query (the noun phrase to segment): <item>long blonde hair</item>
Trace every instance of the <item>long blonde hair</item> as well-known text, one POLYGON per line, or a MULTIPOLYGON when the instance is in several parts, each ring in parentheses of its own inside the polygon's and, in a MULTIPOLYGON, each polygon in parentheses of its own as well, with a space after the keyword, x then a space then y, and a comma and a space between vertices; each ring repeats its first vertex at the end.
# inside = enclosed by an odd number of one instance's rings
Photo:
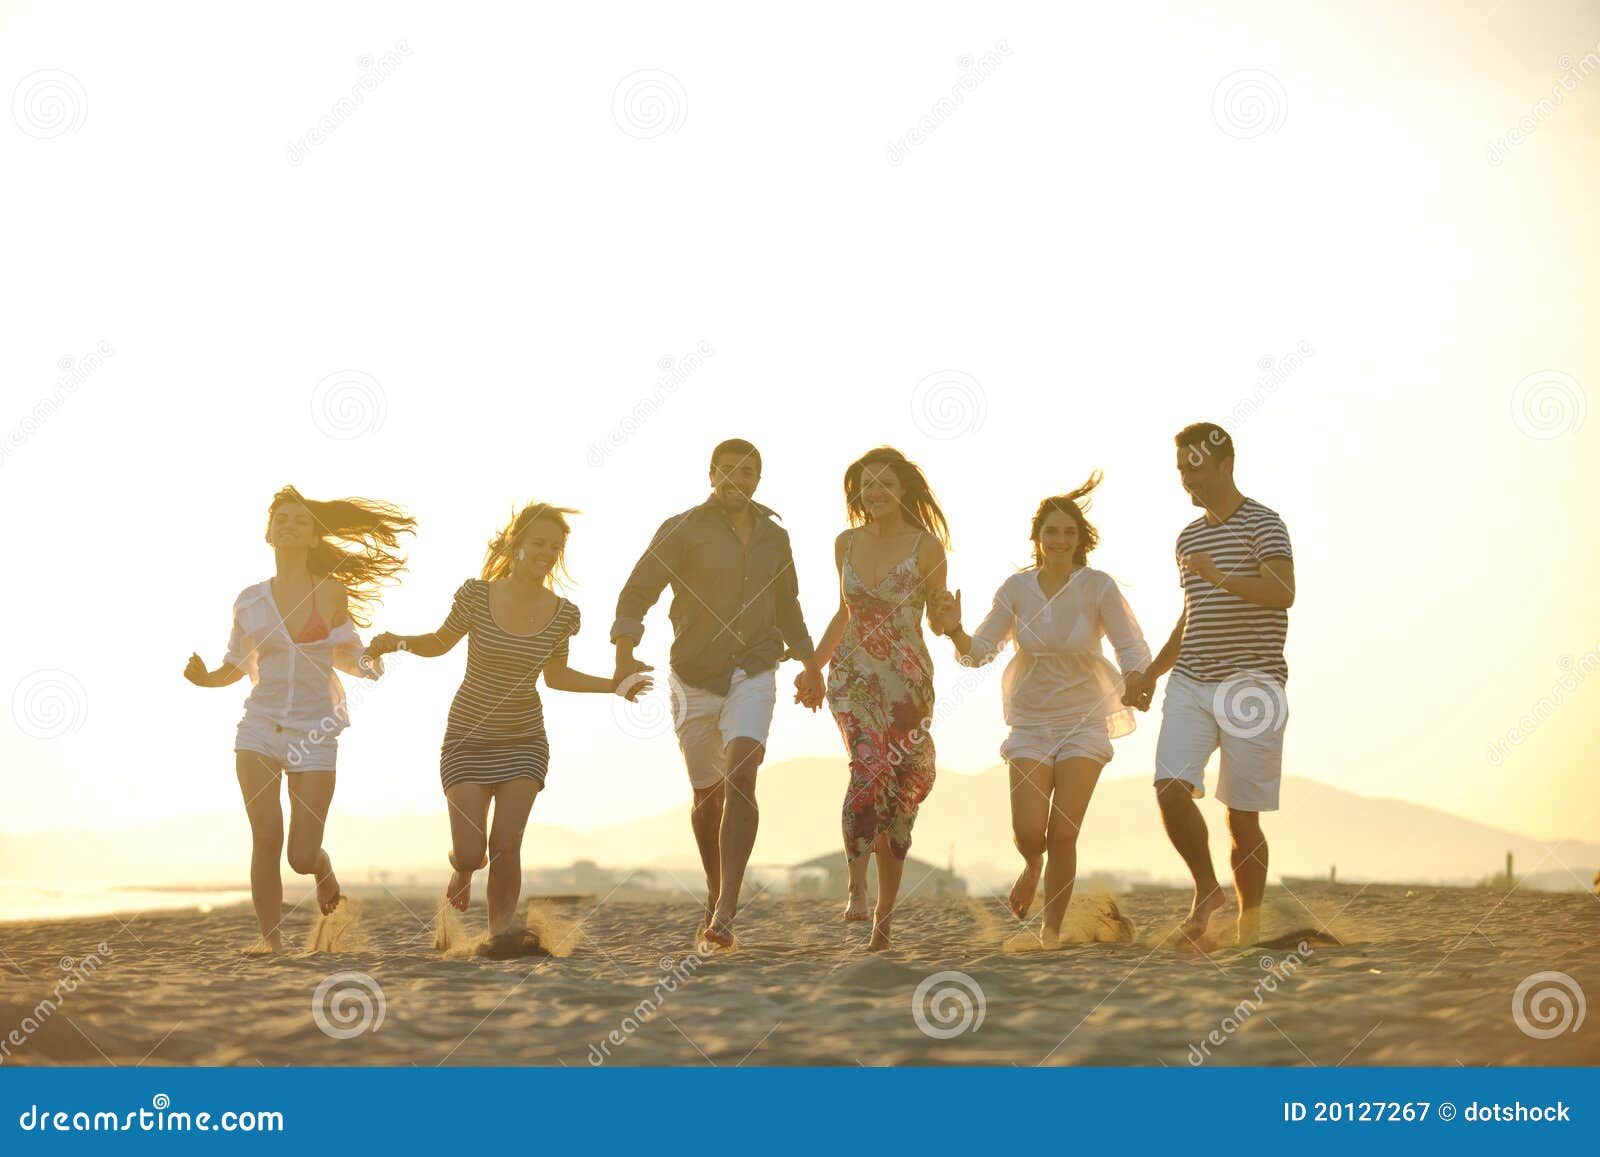
POLYGON ((349 616, 355 624, 370 627, 372 613, 381 597, 381 588, 405 570, 405 556, 397 549, 400 534, 415 533, 415 519, 395 505, 357 497, 323 501, 305 498, 293 485, 286 485, 275 494, 268 508, 268 528, 278 508, 291 503, 305 506, 314 522, 319 540, 307 555, 307 568, 313 576, 325 576, 339 582, 347 591, 349 616))
POLYGON ((541 502, 530 502, 515 513, 506 525, 489 541, 481 573, 482 579, 490 581, 509 576, 512 572, 515 553, 524 534, 534 522, 543 519, 551 520, 562 530, 562 541, 546 584, 554 589, 555 585, 569 586, 574 583, 565 565, 566 540, 571 530, 565 516, 581 513, 577 509, 560 507, 541 502))

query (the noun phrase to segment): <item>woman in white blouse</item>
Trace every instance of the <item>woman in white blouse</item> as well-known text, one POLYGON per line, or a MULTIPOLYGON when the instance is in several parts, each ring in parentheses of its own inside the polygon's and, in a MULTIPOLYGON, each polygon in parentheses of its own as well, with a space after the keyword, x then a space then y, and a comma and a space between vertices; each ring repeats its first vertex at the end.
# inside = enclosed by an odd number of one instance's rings
POLYGON ((198 653, 190 657, 184 676, 200 687, 224 687, 248 675, 253 685, 235 739, 236 771, 252 830, 251 889, 262 938, 270 952, 281 952, 282 886, 279 864, 285 841, 279 784, 286 772, 290 806, 287 858, 293 871, 314 876, 319 910, 330 914, 340 902, 340 888, 322 841, 334 789, 337 736, 349 722, 346 701, 336 670, 374 680, 381 672, 381 662, 363 659, 364 648, 354 625, 367 625, 382 582, 402 571, 405 561, 396 549, 399 534, 413 532, 414 520, 395 507, 366 500, 313 501, 290 486, 278 491, 270 504, 266 540, 275 552, 275 576, 245 589, 236 599, 229 646, 220 666, 210 671, 198 653))
POLYGON ((1086 564, 1099 536, 1084 514, 1085 500, 1102 480, 1097 471, 1077 490, 1042 501, 1032 521, 1033 566, 1009 577, 997 591, 991 609, 972 636, 961 629, 960 591, 938 600, 930 616, 937 631, 950 636, 964 665, 977 666, 991 661, 1010 640, 1017 648, 1003 675, 1004 713, 1010 732, 1000 751, 1009 764, 1014 838, 1025 864, 1010 895, 1010 908, 1019 919, 1027 917, 1043 874, 1045 895, 1040 939, 1047 947, 1055 947, 1075 881, 1077 836, 1102 767, 1114 756, 1110 740, 1133 731, 1133 714, 1122 702, 1126 678, 1150 665, 1151 655, 1136 620, 1112 577, 1086 564), (1113 666, 1102 653, 1101 638, 1110 638, 1119 666, 1113 666))

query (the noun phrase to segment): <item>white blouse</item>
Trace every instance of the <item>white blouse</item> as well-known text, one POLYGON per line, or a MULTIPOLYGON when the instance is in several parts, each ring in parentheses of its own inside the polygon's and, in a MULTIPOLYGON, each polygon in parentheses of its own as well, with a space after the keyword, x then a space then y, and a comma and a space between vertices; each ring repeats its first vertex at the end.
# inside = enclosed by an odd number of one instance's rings
POLYGON ((234 603, 232 630, 224 663, 246 670, 254 686, 245 703, 246 714, 292 729, 320 729, 324 734, 335 735, 348 725, 344 691, 335 669, 363 678, 376 679, 382 674, 381 658, 364 667, 361 662, 364 646, 349 618, 331 630, 326 638, 315 642, 297 644, 291 639, 271 593, 270 580, 244 589, 234 603))
POLYGON ((1010 576, 997 591, 991 609, 973 634, 970 656, 961 662, 975 667, 992 661, 1009 640, 1018 648, 1002 676, 1005 722, 1014 727, 1061 727, 1104 717, 1114 739, 1134 730, 1133 712, 1122 705, 1123 675, 1146 668, 1152 656, 1131 609, 1111 576, 1086 566, 1073 573, 1065 587, 1047 599, 1034 568, 1010 576), (1121 672, 1103 655, 1101 638, 1110 638, 1121 672))

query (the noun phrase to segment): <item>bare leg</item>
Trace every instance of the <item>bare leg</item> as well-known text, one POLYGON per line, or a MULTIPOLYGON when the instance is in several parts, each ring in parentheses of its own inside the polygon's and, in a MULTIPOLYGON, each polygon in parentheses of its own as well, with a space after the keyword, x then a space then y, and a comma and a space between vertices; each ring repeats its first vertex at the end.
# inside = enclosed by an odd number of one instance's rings
POLYGON ((252 901, 263 941, 274 954, 284 951, 280 927, 282 916, 282 887, 280 864, 284 839, 283 819, 279 794, 280 768, 263 754, 239 750, 236 754, 236 772, 252 831, 251 884, 252 901))
POLYGON ((1034 901, 1043 867, 1053 784, 1051 766, 1036 760, 1019 760, 1010 761, 1010 792, 1014 843, 1024 860, 1024 866, 1015 883, 1009 897, 1009 909, 1020 920, 1026 917, 1034 901))
POLYGON ((1071 758, 1055 763, 1053 773, 1055 787, 1047 834, 1048 857, 1044 875, 1045 901, 1041 939, 1050 947, 1059 942, 1060 930, 1074 890, 1076 871, 1076 844, 1089 803, 1103 765, 1096 760, 1087 758, 1071 758))
POLYGON ((489 929, 491 936, 507 932, 515 918, 520 892, 521 876, 520 853, 524 832, 532 806, 542 786, 542 782, 529 778, 520 778, 495 785, 493 821, 489 836, 489 877, 487 890, 489 929))
POLYGON ((710 924, 720 888, 721 868, 720 835, 724 812, 725 786, 721 783, 709 788, 695 788, 691 816, 691 822, 707 883, 707 897, 700 931, 710 924))
POLYGON ((848 893, 844 917, 847 922, 862 922, 870 918, 868 907, 868 889, 867 874, 871 855, 870 851, 858 857, 850 857, 847 849, 848 893))
POLYGON ((286 774, 287 788, 290 804, 290 823, 287 844, 287 854, 290 868, 298 873, 314 875, 316 885, 316 896, 320 911, 326 916, 339 905, 340 889, 328 855, 322 846, 327 816, 334 793, 336 773, 332 771, 310 771, 286 774))
POLYGON ((449 859, 453 871, 446 890, 446 901, 459 911, 466 911, 470 902, 470 891, 473 872, 487 866, 489 806, 495 790, 491 785, 472 783, 457 783, 446 791, 452 838, 452 848, 449 859))
POLYGON ((1189 786, 1179 779, 1164 779, 1157 782, 1156 790, 1163 820, 1169 838, 1187 865, 1195 882, 1195 891, 1190 913, 1183 925, 1184 932, 1192 937, 1202 936, 1213 912, 1226 902, 1212 866, 1206 824, 1192 797, 1189 786))
POLYGON ((1231 839, 1230 857, 1240 910, 1237 923, 1239 944, 1252 944, 1259 938, 1260 912, 1266 887, 1268 863, 1268 844, 1260 826, 1260 813, 1240 811, 1229 808, 1228 823, 1231 839))
POLYGON ((891 923, 904 868, 904 860, 894 855, 889 846, 888 832, 881 832, 874 844, 876 855, 878 882, 878 893, 871 938, 869 942, 869 951, 883 951, 892 947, 891 923))
POLYGON ((717 902, 708 935, 715 943, 729 944, 743 878, 760 824, 755 792, 757 772, 764 755, 764 747, 755 740, 741 737, 733 740, 727 747, 727 788, 720 839, 720 883, 717 902))

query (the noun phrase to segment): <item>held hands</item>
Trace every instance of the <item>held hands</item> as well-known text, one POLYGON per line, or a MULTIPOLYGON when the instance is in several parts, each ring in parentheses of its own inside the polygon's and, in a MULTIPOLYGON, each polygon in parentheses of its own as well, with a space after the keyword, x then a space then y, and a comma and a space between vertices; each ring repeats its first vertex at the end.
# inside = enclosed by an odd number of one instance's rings
POLYGON ((366 649, 365 655, 370 658, 377 658, 398 651, 404 651, 406 647, 401 637, 389 632, 381 632, 373 637, 366 649))
POLYGON ((796 689, 795 702, 815 712, 821 705, 825 697, 825 680, 820 671, 807 666, 797 674, 794 685, 796 689))
POLYGON ((653 671, 653 667, 630 655, 626 657, 619 655, 616 661, 612 683, 612 691, 631 702, 653 689, 653 681, 647 673, 653 671))
POLYGON ((1142 712, 1150 709, 1157 680, 1149 676, 1147 672, 1136 671, 1128 674, 1125 678, 1125 687, 1122 699, 1123 705, 1134 708, 1142 712))
POLYGON ((612 682, 612 692, 631 702, 635 702, 653 689, 653 679, 645 673, 654 669, 639 662, 633 672, 621 675, 614 675, 612 682))
POLYGON ((1220 586, 1222 576, 1210 553, 1198 552, 1184 555, 1180 561, 1180 565, 1184 570, 1194 574, 1203 581, 1213 586, 1220 586))
POLYGON ((929 603, 927 615, 930 626, 936 635, 951 636, 961 629, 961 594, 959 589, 953 592, 943 591, 929 603))

